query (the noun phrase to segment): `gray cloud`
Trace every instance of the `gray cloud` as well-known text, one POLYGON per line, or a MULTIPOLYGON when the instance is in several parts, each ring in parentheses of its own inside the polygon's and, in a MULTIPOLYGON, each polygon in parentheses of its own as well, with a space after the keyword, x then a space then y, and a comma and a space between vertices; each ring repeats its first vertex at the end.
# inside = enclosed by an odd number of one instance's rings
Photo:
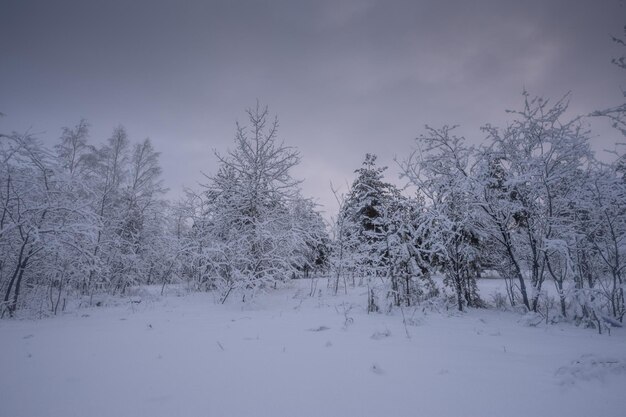
MULTIPOLYGON (((243 109, 259 99, 280 116, 282 139, 301 150, 304 161, 295 174, 305 178, 304 191, 326 203, 333 203, 328 183, 344 184, 367 152, 378 153, 380 162, 392 165, 393 155, 405 156, 424 124, 462 123, 461 131, 476 142, 483 138, 477 127, 487 122, 505 123, 504 109, 519 106, 521 89, 554 98, 573 90, 572 112, 585 112, 619 102, 626 74, 609 64, 612 57, 624 53, 610 41, 610 34, 619 34, 626 23, 626 5, 618 0, 547 1, 321 1, 317 2, 267 1, 59 1, 9 0, 0 4, 0 111, 8 115, 0 121, 0 130, 24 130, 30 127, 48 141, 56 140, 61 127, 84 117, 92 123, 92 141, 103 142, 115 125, 124 124, 136 141, 149 135, 161 152, 167 182, 175 196, 183 184, 192 185, 201 179, 200 171, 214 172, 213 149, 224 151, 232 142, 235 120, 244 117, 243 109)), ((615 139, 610 131, 603 129, 598 148, 615 139)))

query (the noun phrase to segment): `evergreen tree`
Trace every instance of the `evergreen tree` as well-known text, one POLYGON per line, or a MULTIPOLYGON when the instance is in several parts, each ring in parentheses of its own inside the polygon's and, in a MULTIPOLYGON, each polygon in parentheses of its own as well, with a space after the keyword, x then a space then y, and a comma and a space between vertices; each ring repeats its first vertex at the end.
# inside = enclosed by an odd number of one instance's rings
POLYGON ((387 168, 376 166, 376 155, 367 153, 361 168, 354 172, 358 175, 352 184, 344 205, 339 215, 352 226, 346 229, 346 234, 355 234, 357 246, 356 250, 360 256, 356 266, 356 273, 363 277, 371 277, 384 273, 386 266, 386 254, 381 249, 380 242, 384 240, 384 226, 379 220, 392 199, 399 195, 399 191, 392 185, 384 181, 384 172, 387 168))

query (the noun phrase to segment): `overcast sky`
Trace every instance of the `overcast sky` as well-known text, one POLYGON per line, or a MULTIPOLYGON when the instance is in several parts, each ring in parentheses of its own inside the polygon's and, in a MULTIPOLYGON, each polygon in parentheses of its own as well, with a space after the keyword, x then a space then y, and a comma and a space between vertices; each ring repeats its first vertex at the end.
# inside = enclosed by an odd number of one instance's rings
MULTIPOLYGON (((280 118, 280 138, 301 151, 303 161, 293 175, 304 180, 303 192, 335 210, 329 184, 344 185, 351 181, 366 152, 378 154, 381 165, 390 165, 389 176, 398 176, 393 157, 404 158, 425 125, 461 124, 460 132, 475 142, 483 140, 479 125, 506 123, 506 108, 519 108, 523 88, 535 95, 557 98, 572 90, 571 112, 584 113, 623 102, 620 88, 626 88, 626 73, 609 62, 626 51, 611 41, 611 35, 622 35, 626 19, 626 5, 623 0, 425 1, 305 1, 21 0, 0 0, 0 113, 0 131, 36 131, 45 142, 54 144, 63 126, 73 126, 83 117, 91 124, 91 143, 103 143, 116 125, 124 125, 133 141, 150 137, 161 156, 165 179, 175 198, 184 185, 193 186, 202 179, 200 172, 215 173, 216 163, 212 150, 224 152, 233 142, 236 120, 245 121, 244 109, 261 100, 280 118)), ((612 132, 603 130, 594 141, 597 149, 620 138, 612 132)))

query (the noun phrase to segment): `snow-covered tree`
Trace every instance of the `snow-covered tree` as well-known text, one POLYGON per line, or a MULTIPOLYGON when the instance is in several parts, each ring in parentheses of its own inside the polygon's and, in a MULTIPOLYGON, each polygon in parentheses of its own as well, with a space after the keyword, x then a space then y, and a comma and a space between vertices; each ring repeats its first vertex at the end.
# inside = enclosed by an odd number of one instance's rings
POLYGON ((425 245, 431 252, 431 258, 441 269, 444 275, 444 283, 454 291, 458 309, 463 310, 464 306, 472 307, 481 306, 482 302, 478 294, 476 279, 479 275, 481 258, 481 239, 478 220, 471 204, 473 189, 470 173, 473 154, 473 148, 466 146, 464 137, 458 137, 452 133, 453 127, 445 126, 440 129, 435 129, 427 126, 427 134, 416 138, 416 149, 408 159, 402 162, 403 174, 416 188, 426 201, 425 209, 423 213, 424 222, 429 228, 425 245))
POLYGON ((512 189, 507 180, 508 176, 505 166, 499 156, 493 153, 490 146, 485 146, 478 153, 479 162, 474 171, 474 179, 477 183, 476 192, 473 196, 475 205, 482 213, 481 225, 485 236, 486 252, 488 262, 500 275, 505 280, 508 298, 511 306, 516 306, 519 297, 526 308, 531 309, 525 279, 525 266, 522 261, 518 243, 519 239, 516 226, 522 211, 516 199, 517 192, 512 189))
POLYGON ((379 311, 385 298, 389 300, 389 305, 411 305, 428 295, 432 295, 434 288, 426 265, 428 257, 422 246, 421 212, 423 207, 417 200, 404 197, 396 187, 384 180, 385 167, 376 167, 376 156, 367 153, 362 167, 354 172, 358 174, 345 198, 339 198, 340 208, 334 227, 335 232, 333 258, 334 273, 332 281, 336 292, 342 279, 345 287, 346 277, 357 278, 366 282, 368 289, 368 312, 379 311))
POLYGON ((126 286, 135 282, 146 282, 152 280, 155 274, 155 267, 166 254, 156 249, 167 250, 157 243, 164 238, 165 231, 167 206, 162 197, 165 192, 160 176, 162 171, 158 161, 159 153, 155 151, 149 139, 134 146, 129 158, 128 175, 121 191, 120 206, 120 221, 118 234, 119 240, 119 260, 125 264, 120 266, 121 271, 114 286, 123 292, 126 286))
POLYGON ((57 163, 52 152, 44 147, 36 138, 30 135, 11 134, 0 136, 0 151, 1 165, 0 180, 2 184, 0 195, 0 286, 3 296, 0 314, 13 315, 17 309, 25 305, 43 311, 50 309, 56 312, 62 295, 69 286, 75 283, 86 270, 84 266, 89 261, 89 253, 84 249, 91 244, 93 219, 80 197, 86 194, 75 182, 71 175, 65 175, 64 167, 57 163))
POLYGON ((196 226, 200 233, 210 237, 211 241, 206 249, 203 262, 207 262, 207 271, 212 271, 215 286, 221 290, 223 302, 233 290, 245 290, 244 294, 253 294, 258 289, 276 285, 292 276, 307 263, 307 253, 318 244, 313 240, 322 238, 321 230, 310 222, 316 217, 313 208, 300 194, 299 182, 291 177, 290 170, 300 162, 300 155, 295 149, 278 142, 278 119, 270 119, 267 107, 261 107, 258 103, 255 108, 246 110, 250 126, 237 125, 234 148, 224 155, 216 154, 220 165, 218 173, 209 179, 203 198, 204 213, 196 226))
POLYGON ((571 279, 571 266, 572 206, 579 196, 578 191, 586 176, 586 168, 592 159, 588 133, 577 119, 566 121, 564 115, 567 109, 567 97, 551 105, 549 101, 538 98, 531 99, 525 92, 524 109, 512 113, 517 118, 503 130, 490 126, 485 127, 491 145, 484 153, 492 160, 486 164, 497 162, 506 173, 501 186, 484 188, 479 202, 487 214, 485 222, 489 225, 490 236, 503 245, 500 252, 507 256, 508 264, 513 267, 519 281, 525 306, 536 312, 546 276, 550 276, 557 287, 561 308, 561 314, 566 315, 566 298, 564 282, 571 279), (521 278, 523 271, 528 271, 533 292, 529 302, 521 278), (502 231, 504 226, 514 230, 505 237, 502 231), (514 242, 507 242, 510 237, 514 242))
POLYGON ((575 206, 575 234, 571 234, 576 241, 573 266, 576 276, 575 301, 582 311, 575 311, 576 315, 584 320, 598 321, 604 315, 621 322, 626 312, 624 297, 624 274, 626 270, 626 182, 619 168, 622 157, 610 164, 598 164, 597 168, 590 173, 590 177, 581 188, 577 196, 575 206))
POLYGON ((354 233, 358 245, 356 250, 360 256, 356 266, 356 273, 363 278, 370 278, 381 274, 386 268, 384 254, 379 243, 384 240, 384 234, 383 225, 378 222, 386 206, 399 195, 398 190, 392 185, 384 181, 384 172, 387 168, 376 166, 376 155, 367 153, 361 168, 355 171, 357 176, 353 182, 346 197, 345 203, 339 215, 353 226, 346 229, 347 233, 354 233))
POLYGON ((303 276, 308 278, 311 272, 320 273, 328 269, 329 243, 329 238, 325 223, 321 215, 317 210, 317 206, 310 199, 299 198, 292 201, 289 205, 289 213, 293 226, 291 230, 292 235, 291 240, 297 244, 298 249, 296 255, 296 266, 298 270, 303 276))
POLYGON ((427 245, 429 229, 425 223, 423 202, 418 198, 406 198, 398 193, 382 208, 381 215, 377 220, 383 239, 378 243, 380 252, 384 253, 386 272, 384 276, 384 283, 392 302, 396 306, 406 305, 410 306, 437 294, 437 290, 431 278, 430 269, 430 254, 427 245))
POLYGON ((50 150, 32 135, 1 135, 0 150, 2 161, 0 204, 1 209, 0 226, 0 286, 2 293, 2 313, 12 315, 21 307, 56 313, 62 309, 66 299, 79 293, 92 295, 96 292, 124 292, 128 285, 164 280, 173 268, 168 227, 170 223, 159 176, 158 155, 147 140, 135 147, 133 154, 129 153, 130 143, 123 128, 117 128, 107 145, 97 148, 88 144, 88 124, 81 120, 75 127, 63 129, 59 143, 50 150))

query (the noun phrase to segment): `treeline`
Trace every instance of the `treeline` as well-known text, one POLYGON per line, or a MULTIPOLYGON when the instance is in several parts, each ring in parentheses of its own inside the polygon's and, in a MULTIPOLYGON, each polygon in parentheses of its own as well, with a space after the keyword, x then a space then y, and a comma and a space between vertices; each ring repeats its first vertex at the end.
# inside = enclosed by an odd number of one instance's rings
POLYGON ((507 284, 504 298, 489 301, 543 314, 548 320, 568 319, 601 329, 607 324, 622 323, 626 311, 624 301, 624 271, 626 264, 626 155, 615 153, 610 163, 598 161, 590 149, 591 134, 584 129, 583 119, 565 120, 567 104, 564 100, 552 104, 539 98, 531 99, 526 94, 523 109, 512 113, 515 119, 505 128, 485 125, 486 140, 482 146, 471 146, 450 127, 430 128, 416 140, 415 149, 409 158, 399 161, 404 177, 416 192, 413 198, 406 197, 383 179, 383 168, 375 167, 375 156, 367 155, 354 183, 342 202, 342 207, 335 223, 332 257, 334 291, 360 278, 369 288, 369 311, 414 304, 436 293, 431 276, 440 272, 457 308, 487 306, 479 293, 476 281, 487 270, 495 271, 507 284), (554 286, 555 299, 550 294, 547 285, 554 286))
MULTIPOLYGON (((456 134, 456 127, 426 128, 426 132, 416 139, 414 150, 408 158, 397 161, 413 195, 408 196, 384 180, 384 169, 376 166, 376 156, 368 154, 351 187, 345 195, 338 196, 340 211, 332 227, 333 235, 330 260, 332 276, 328 283, 335 292, 360 283, 368 287, 368 311, 388 310, 396 306, 409 306, 439 295, 461 310, 491 304, 534 312, 547 321, 570 320, 602 331, 609 326, 620 326, 626 314, 624 273, 626 268, 626 154, 619 147, 597 159, 589 147, 593 134, 587 129, 589 118, 603 118, 609 121, 623 139, 626 135, 626 103, 571 119, 566 118, 568 96, 555 103, 524 94, 524 105, 520 111, 509 111, 513 119, 505 128, 485 124, 483 146, 470 146, 465 138, 456 134), (497 275, 506 282, 506 292, 486 301, 479 292, 476 280, 486 273, 497 275), (445 287, 440 295, 432 277, 441 273, 445 287)), ((617 67, 626 69, 624 56, 612 60, 617 67)), ((613 37, 613 41, 622 46, 626 45, 625 39, 613 37)))
POLYGON ((116 128, 106 144, 95 146, 88 143, 88 124, 82 120, 75 128, 65 128, 57 145, 50 150, 36 138, 27 134, 2 135, 0 146, 2 169, 0 173, 0 263, 1 315, 13 315, 20 307, 58 313, 63 307, 68 295, 80 294, 91 297, 99 292, 123 293, 128 286, 140 282, 152 282, 163 279, 172 261, 172 255, 168 249, 171 234, 166 233, 170 224, 169 208, 164 200, 158 156, 148 139, 132 146, 123 127, 116 128))
MULTIPOLYGON (((118 295, 139 284, 185 283, 190 290, 212 290, 222 303, 233 294, 245 298, 310 272, 330 274, 329 285, 335 293, 350 286, 367 285, 368 311, 385 311, 397 306, 410 306, 441 294, 458 308, 481 307, 493 302, 543 314, 546 319, 568 319, 601 329, 608 323, 621 323, 626 313, 623 276, 626 265, 626 155, 615 153, 610 163, 597 160, 590 148, 591 134, 584 127, 584 117, 565 121, 566 100, 553 103, 525 95, 524 105, 507 127, 484 126, 486 138, 482 146, 472 146, 451 127, 429 128, 417 139, 411 156, 398 162, 412 192, 402 192, 386 181, 374 155, 368 154, 347 194, 339 197, 340 210, 329 231, 314 203, 300 194, 299 183, 289 172, 301 160, 298 151, 278 142, 278 121, 259 105, 248 111, 249 125, 237 127, 234 147, 225 154, 215 154, 220 167, 199 190, 186 190, 186 197, 175 203, 166 201, 158 155, 148 139, 132 145, 123 127, 117 127, 104 145, 89 144, 87 122, 65 129, 55 147, 49 149, 33 136, 14 133, 0 137, 0 272, 1 316, 13 316, 20 308, 54 315, 64 309, 66 301, 79 299, 83 304, 96 305, 103 295, 118 295), (476 280, 489 269, 506 281, 506 294, 495 300, 482 299, 476 280), (443 295, 431 279, 436 274, 443 274, 445 287, 443 295)), ((623 121, 623 107, 600 113, 623 121)))
MULTIPOLYGON (((376 166, 376 157, 369 153, 346 195, 337 195, 341 209, 328 230, 314 202, 300 194, 299 183, 289 172, 301 161, 298 151, 278 141, 278 121, 259 105, 247 111, 248 126, 237 125, 234 147, 224 154, 216 153, 219 169, 199 190, 187 190, 181 202, 166 201, 158 155, 148 139, 132 145, 123 127, 116 128, 106 144, 89 144, 87 122, 64 129, 56 146, 49 148, 29 134, 0 134, 0 317, 13 316, 20 309, 56 315, 69 299, 93 306, 104 295, 125 294, 131 285, 185 283, 190 290, 212 290, 222 303, 235 293, 245 300, 260 290, 269 289, 300 275, 327 273, 329 286, 335 293, 352 285, 367 285, 367 305, 370 312, 411 305, 441 295, 460 310, 492 304, 540 313, 547 320, 567 319, 600 329, 623 322, 626 311, 624 296, 626 259, 626 155, 619 150, 599 161, 590 149, 591 133, 586 129, 588 117, 605 117, 626 137, 626 103, 574 119, 566 119, 567 98, 554 103, 525 94, 522 110, 510 112, 513 120, 505 127, 483 126, 484 145, 472 146, 451 127, 427 128, 409 158, 397 161, 411 192, 401 191, 384 180, 384 168, 376 166), (479 292, 476 280, 487 271, 493 271, 506 282, 506 294, 487 301, 479 292), (433 281, 434 274, 443 275, 443 295, 433 281)), ((623 57, 613 63, 626 70, 623 57)))
POLYGON ((258 106, 248 112, 250 127, 238 126, 234 149, 225 155, 216 155, 220 165, 218 174, 208 178, 203 190, 189 191, 181 202, 171 203, 165 199, 158 154, 148 139, 135 145, 131 143, 124 128, 118 126, 105 144, 97 146, 88 143, 88 125, 84 120, 72 128, 65 128, 56 146, 48 148, 32 135, 14 133, 0 136, 0 316, 12 316, 20 309, 55 315, 64 309, 68 300, 80 299, 84 305, 99 304, 103 295, 125 294, 130 286, 146 284, 186 283, 191 290, 216 290, 223 302, 234 291, 246 295, 325 265, 327 236, 324 223, 314 204, 299 194, 298 182, 290 177, 289 170, 300 161, 298 152, 277 142, 278 121, 269 119, 267 110, 258 106))

